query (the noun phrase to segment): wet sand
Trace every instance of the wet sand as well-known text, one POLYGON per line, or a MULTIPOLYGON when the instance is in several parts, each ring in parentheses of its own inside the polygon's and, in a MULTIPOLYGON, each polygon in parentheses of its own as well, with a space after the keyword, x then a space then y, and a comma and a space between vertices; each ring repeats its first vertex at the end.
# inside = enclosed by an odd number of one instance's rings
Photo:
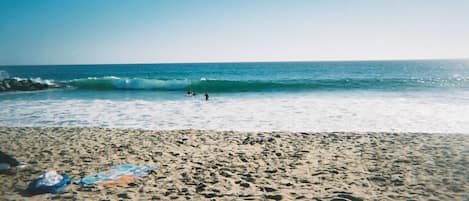
POLYGON ((0 128, 0 146, 2 151, 15 155, 18 159, 27 163, 27 168, 0 174, 0 200, 337 200, 469 200, 469 135, 453 134, 381 133, 305 133, 271 132, 250 133, 246 132, 187 130, 169 131, 156 131, 128 129, 79 128, 0 128), (74 181, 84 176, 109 169, 111 165, 129 163, 141 165, 159 165, 158 169, 135 183, 120 187, 83 187, 73 184, 69 185, 63 193, 38 195, 30 197, 22 196, 21 191, 27 187, 28 182, 48 170, 55 170, 69 174, 74 181))

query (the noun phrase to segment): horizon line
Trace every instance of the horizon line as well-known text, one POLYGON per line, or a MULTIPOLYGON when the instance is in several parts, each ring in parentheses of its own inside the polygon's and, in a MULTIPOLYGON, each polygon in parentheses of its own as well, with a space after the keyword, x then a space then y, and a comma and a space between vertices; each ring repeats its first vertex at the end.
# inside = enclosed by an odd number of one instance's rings
POLYGON ((286 60, 264 61, 259 60, 253 61, 211 61, 189 62, 159 62, 151 63, 153 62, 148 63, 144 62, 126 63, 82 63, 46 64, 6 64, 8 65, 1 64, 0 67, 11 66, 71 66, 100 65, 150 65, 154 64, 158 65, 163 64, 211 64, 222 63, 220 64, 227 63, 278 63, 295 62, 299 63, 304 62, 365 62, 388 61, 431 61, 454 60, 469 60, 469 57, 465 58, 426 58, 404 59, 356 59, 344 60, 336 59, 314 60, 286 60))

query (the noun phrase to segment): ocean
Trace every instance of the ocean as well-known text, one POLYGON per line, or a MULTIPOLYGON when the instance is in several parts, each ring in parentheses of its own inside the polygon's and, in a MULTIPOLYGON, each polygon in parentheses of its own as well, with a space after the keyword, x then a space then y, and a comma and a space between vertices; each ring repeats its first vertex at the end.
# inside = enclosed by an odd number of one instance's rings
POLYGON ((416 60, 412 61, 353 61, 331 62, 271 62, 237 63, 151 64, 87 65, 21 66, 0 66, 0 78, 31 79, 58 87, 42 91, 0 93, 0 126, 19 127, 25 126, 68 127, 101 127, 159 129, 163 130, 186 129, 253 131, 301 131, 412 132, 469 133, 469 60, 416 60), (186 96, 188 90, 196 92, 197 96, 186 96), (209 93, 209 100, 205 101, 204 92, 209 93))

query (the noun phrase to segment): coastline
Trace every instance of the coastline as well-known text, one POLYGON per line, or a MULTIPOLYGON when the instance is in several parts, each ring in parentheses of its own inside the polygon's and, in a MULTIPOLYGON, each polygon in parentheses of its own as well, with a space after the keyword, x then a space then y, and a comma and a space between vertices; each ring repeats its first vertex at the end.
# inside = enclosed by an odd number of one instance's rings
POLYGON ((463 200, 469 198, 469 183, 467 171, 469 164, 469 134, 387 133, 348 133, 344 132, 322 133, 254 132, 183 130, 161 131, 153 130, 96 128, 58 128, 0 127, 0 144, 1 150, 13 155, 27 164, 26 168, 18 170, 11 174, 0 174, 0 198, 7 200, 117 200, 121 199, 142 200, 282 200, 331 200, 338 197, 347 200, 463 200), (131 186, 107 188, 101 187, 83 187, 73 184, 69 185, 63 193, 55 195, 51 194, 24 197, 18 192, 27 187, 27 183, 49 169, 67 173, 75 180, 87 175, 107 170, 113 165, 128 163, 139 165, 159 165, 156 171, 138 181, 131 186))

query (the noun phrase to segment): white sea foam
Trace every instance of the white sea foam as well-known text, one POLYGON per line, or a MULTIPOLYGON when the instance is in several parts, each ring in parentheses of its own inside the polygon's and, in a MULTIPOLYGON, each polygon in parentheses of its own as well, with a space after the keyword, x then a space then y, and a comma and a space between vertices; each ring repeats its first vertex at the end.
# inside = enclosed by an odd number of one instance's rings
POLYGON ((55 81, 53 80, 38 78, 32 78, 31 80, 38 83, 46 84, 52 86, 50 85, 55 85, 55 81))
POLYGON ((178 100, 168 100, 148 101, 140 100, 122 101, 100 100, 41 100, 37 101, 15 100, 0 100, 0 126, 51 126, 84 127, 96 126, 101 127, 158 129, 166 130, 177 129, 205 129, 251 131, 270 131, 274 130, 297 131, 353 131, 364 132, 371 131, 402 132, 426 132, 469 133, 469 100, 448 101, 443 99, 434 98, 404 97, 395 96, 385 97, 379 96, 317 95, 311 96, 284 97, 246 98, 215 97, 206 103, 201 97, 178 100))
POLYGON ((6 71, 0 70, 0 81, 2 79, 9 78, 9 75, 6 71))

